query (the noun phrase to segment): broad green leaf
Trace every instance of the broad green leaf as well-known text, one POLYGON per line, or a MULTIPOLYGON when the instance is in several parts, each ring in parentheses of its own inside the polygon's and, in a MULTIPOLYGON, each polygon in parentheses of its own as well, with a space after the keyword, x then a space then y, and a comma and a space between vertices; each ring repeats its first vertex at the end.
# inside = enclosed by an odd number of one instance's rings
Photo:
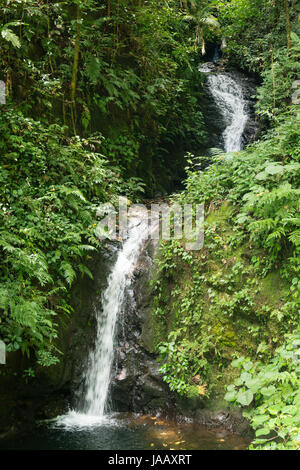
POLYGON ((270 428, 266 427, 263 427, 265 428, 258 429, 255 433, 257 437, 264 436, 268 436, 270 432, 270 428))
POLYGON ((261 393, 265 396, 269 397, 273 395, 276 391, 276 390, 275 386, 272 386, 268 387, 264 387, 261 389, 261 393))
POLYGON ((273 164, 268 166, 267 166, 265 170, 266 173, 273 175, 281 173, 284 171, 284 167, 280 165, 273 164))
POLYGON ((244 406, 248 406, 252 402, 253 398, 254 397, 252 392, 249 390, 243 392, 241 389, 238 393, 237 398, 237 402, 244 406))
POLYGON ((237 397, 237 393, 234 391, 230 391, 226 393, 224 398, 226 399, 224 400, 231 402, 235 401, 236 397, 237 397))
POLYGON ((245 361, 247 362, 244 362, 243 367, 246 371, 249 371, 253 366, 253 362, 249 361, 245 361))
POLYGON ((267 179, 268 178, 268 174, 265 172, 261 172, 256 175, 256 179, 262 181, 267 179))

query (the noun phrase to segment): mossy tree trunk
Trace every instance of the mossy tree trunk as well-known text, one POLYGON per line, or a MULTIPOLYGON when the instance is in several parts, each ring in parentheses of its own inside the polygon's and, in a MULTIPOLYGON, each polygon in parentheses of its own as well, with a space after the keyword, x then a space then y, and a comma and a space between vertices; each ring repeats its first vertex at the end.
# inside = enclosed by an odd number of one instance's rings
POLYGON ((77 12, 76 19, 77 17, 76 28, 76 35, 74 49, 73 67, 71 85, 71 112, 73 128, 74 134, 76 134, 76 92, 77 80, 78 68, 80 48, 81 23, 81 9, 79 3, 77 6, 77 12))
POLYGON ((288 0, 284 0, 284 6, 286 18, 286 23, 287 41, 287 46, 289 50, 291 47, 291 22, 290 17, 289 4, 288 0))

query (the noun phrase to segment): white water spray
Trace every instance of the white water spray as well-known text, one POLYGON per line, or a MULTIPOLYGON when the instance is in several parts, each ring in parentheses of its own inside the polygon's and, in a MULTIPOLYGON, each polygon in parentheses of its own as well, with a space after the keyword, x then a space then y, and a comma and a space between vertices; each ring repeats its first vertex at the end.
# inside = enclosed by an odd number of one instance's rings
POLYGON ((207 83, 214 100, 222 115, 227 125, 223 134, 224 148, 225 152, 235 152, 242 149, 242 138, 248 120, 247 105, 243 95, 243 90, 239 83, 226 73, 222 73, 214 72, 214 65, 209 63, 199 68, 200 72, 208 73, 207 83))
POLYGON ((105 423, 110 420, 106 414, 109 410, 107 405, 112 366, 114 355, 114 342, 116 325, 118 317, 122 312, 124 305, 126 291, 126 287, 130 285, 139 256, 150 234, 147 213, 138 210, 136 213, 131 215, 128 226, 127 235, 122 247, 119 252, 115 263, 108 279, 108 285, 102 296, 102 311, 98 308, 96 342, 95 347, 90 353, 88 366, 85 379, 86 385, 86 391, 83 402, 83 409, 81 412, 73 411, 58 419, 57 424, 67 426, 85 426, 105 423))

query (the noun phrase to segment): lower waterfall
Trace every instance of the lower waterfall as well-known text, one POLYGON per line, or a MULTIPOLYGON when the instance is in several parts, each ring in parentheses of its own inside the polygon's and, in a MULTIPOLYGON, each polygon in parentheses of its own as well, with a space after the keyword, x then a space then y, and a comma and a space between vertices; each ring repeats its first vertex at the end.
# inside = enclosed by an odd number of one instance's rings
POLYGON ((108 398, 114 352, 114 342, 117 319, 121 315, 124 304, 126 288, 130 283, 140 254, 150 234, 151 226, 149 228, 147 212, 136 210, 129 218, 127 231, 108 279, 107 287, 102 296, 102 308, 97 309, 97 329, 95 345, 90 353, 87 370, 85 376, 85 391, 82 404, 77 410, 73 410, 58 419, 57 424, 67 425, 84 425, 101 423, 106 420, 109 411, 108 398))

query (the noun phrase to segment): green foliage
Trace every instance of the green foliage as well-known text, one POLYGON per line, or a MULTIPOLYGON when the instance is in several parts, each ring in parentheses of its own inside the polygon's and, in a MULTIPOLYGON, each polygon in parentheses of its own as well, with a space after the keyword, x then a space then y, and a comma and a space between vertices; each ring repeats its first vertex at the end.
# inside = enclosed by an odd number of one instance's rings
POLYGON ((198 395, 206 395, 206 385, 205 380, 209 370, 209 364, 204 354, 210 349, 210 339, 209 337, 204 341, 200 343, 197 341, 191 341, 187 339, 180 340, 181 331, 179 329, 170 333, 168 337, 168 342, 161 343, 158 348, 160 355, 159 360, 163 362, 159 370, 163 375, 163 379, 169 386, 170 390, 174 391, 183 396, 187 396, 194 390, 193 378, 197 381, 198 387, 198 395))
MULTIPOLYGON (((287 56, 287 51, 283 49, 287 47, 287 34, 286 27, 287 21, 283 0, 230 0, 230 1, 218 1, 219 19, 227 43, 226 54, 232 62, 240 66, 260 73, 265 71, 270 68, 272 57, 274 51, 281 51, 279 55, 287 56)), ((300 13, 298 2, 292 2, 289 12, 292 31, 299 35, 300 31, 298 18, 300 13)))
POLYGON ((139 162, 139 155, 140 145, 134 137, 134 136, 123 134, 119 134, 115 139, 111 138, 106 139, 103 145, 103 150, 110 159, 110 161, 114 162, 116 165, 120 165, 124 170, 129 167, 134 167, 138 166, 139 162))
POLYGON ((263 82, 262 86, 258 90, 258 98, 257 111, 259 115, 269 118, 273 120, 281 113, 287 110, 291 103, 291 99, 293 92, 293 82, 299 78, 300 74, 300 39, 294 32, 292 42, 292 46, 290 50, 283 48, 276 50, 272 57, 272 65, 270 69, 265 70, 262 74, 263 82))
MULTIPOLYGON (((189 152, 185 191, 172 199, 180 204, 204 202, 207 215, 204 250, 199 253, 187 252, 179 240, 162 244, 159 257, 157 279, 153 284, 153 314, 159 333, 155 339, 164 381, 182 396, 216 396, 225 383, 232 382, 232 357, 241 356, 233 365, 240 368, 240 377, 229 388, 226 398, 247 409, 247 415, 256 431, 255 448, 299 448, 299 363, 293 360, 293 345, 300 343, 298 330, 283 343, 283 336, 297 327, 299 319, 299 239, 300 114, 297 106, 291 106, 292 83, 299 78, 299 4, 277 0, 206 0, 200 1, 160 0, 136 1, 130 0, 50 2, 46 0, 2 0, 0 13, 1 79, 5 79, 8 105, 0 109, 0 215, 0 334, 9 350, 33 355, 42 367, 57 364, 60 352, 56 347, 58 317, 73 314, 69 301, 70 288, 80 276, 93 277, 88 265, 90 255, 101 246, 95 235, 97 205, 124 193, 133 200, 146 189, 151 196, 159 186, 164 190, 183 174, 184 154, 189 152), (228 43, 223 53, 229 62, 260 74, 262 79, 257 96, 256 112, 274 128, 245 151, 230 155, 215 154, 205 171, 198 171, 207 157, 192 158, 206 142, 208 131, 204 126, 203 83, 198 71, 199 54, 204 53, 206 41, 220 42, 222 37, 228 43)), ((22 371, 26 383, 34 378, 34 367, 22 371)))
POLYGON ((13 22, 6 24, 0 28, 0 32, 3 39, 8 42, 12 44, 14 47, 19 48, 22 46, 18 37, 9 27, 16 26, 23 24, 17 21, 13 22))
POLYGON ((8 85, 9 99, 14 101, 22 112, 45 122, 62 122, 72 128, 72 132, 87 135, 100 131, 112 145, 125 146, 117 156, 123 159, 117 163, 123 177, 141 177, 147 184, 149 193, 154 191, 163 169, 168 168, 167 178, 161 178, 162 185, 180 174, 181 159, 189 144, 192 149, 201 147, 206 138, 201 107, 198 99, 203 93, 198 74, 192 69, 198 62, 198 47, 191 42, 194 30, 180 9, 177 1, 151 0, 144 3, 110 0, 109 6, 92 0, 75 2, 54 2, 30 0, 25 2, 5 2, 0 17, 5 18, 6 26, 18 24, 18 33, 23 47, 14 49, 4 40, 2 60, 8 85), (116 129, 121 129, 120 136, 116 136, 116 129), (166 163, 166 155, 171 155, 170 161, 166 163))
POLYGON ((72 139, 65 137, 64 129, 55 124, 45 128, 41 123, 3 107, 0 119, 0 131, 2 138, 0 145, 1 156, 0 177, 1 186, 0 195, 0 208, 1 216, 0 239, 1 262, 0 273, 1 284, 0 295, 0 333, 6 344, 8 351, 20 350, 28 355, 35 350, 37 361, 44 366, 53 364, 57 361, 55 343, 57 336, 56 318, 59 313, 71 314, 71 308, 68 303, 68 292, 77 277, 85 275, 93 277, 86 264, 92 252, 100 246, 95 234, 97 204, 123 192, 129 192, 133 197, 140 188, 129 180, 129 184, 122 181, 109 166, 105 157, 93 151, 94 144, 87 140, 82 140, 77 137, 72 139))
POLYGON ((240 357, 231 364, 239 370, 239 376, 234 383, 228 386, 225 400, 247 408, 243 415, 250 420, 252 426, 255 430, 255 439, 251 445, 251 449, 276 450, 299 450, 300 442, 299 430, 300 426, 300 415, 299 411, 300 395, 299 389, 300 383, 300 332, 299 328, 294 333, 287 335, 285 340, 281 347, 277 348, 271 360, 266 363, 260 361, 256 362, 240 357))
POLYGON ((203 253, 186 252, 183 245, 179 240, 162 243, 157 261, 158 279, 152 284, 153 294, 153 312, 155 324, 159 324, 160 335, 156 338, 157 349, 162 365, 160 369, 164 379, 172 389, 183 395, 189 395, 193 386, 194 376, 206 394, 216 398, 220 393, 220 380, 216 376, 216 367, 225 382, 230 374, 230 363, 233 354, 246 352, 255 358, 257 353, 266 358, 270 357, 275 344, 279 344, 283 334, 298 325, 299 305, 299 293, 297 288, 299 281, 299 259, 289 259, 288 263, 282 263, 281 277, 276 271, 268 255, 260 249, 251 249, 257 256, 249 257, 249 246, 243 238, 238 242, 231 227, 229 216, 233 212, 232 207, 223 207, 217 210, 208 217, 205 229, 205 247, 203 253), (289 283, 292 277, 294 286, 285 285, 285 278, 289 283), (276 285, 276 295, 272 292, 276 285))
POLYGON ((178 203, 204 203, 207 220, 205 227, 205 246, 201 253, 185 253, 179 241, 162 244, 158 264, 159 275, 154 287, 155 294, 153 312, 162 332, 158 342, 163 377, 172 390, 187 396, 191 390, 194 374, 210 398, 220 398, 219 391, 230 382, 226 399, 238 406, 248 407, 246 415, 256 431, 256 438, 251 448, 276 449, 299 449, 299 362, 293 360, 294 349, 291 345, 299 343, 298 331, 300 298, 299 227, 300 114, 297 106, 290 106, 291 83, 296 77, 298 51, 291 49, 289 54, 275 56, 281 65, 277 70, 282 76, 276 75, 275 81, 278 91, 286 102, 273 106, 272 98, 268 94, 273 88, 272 72, 266 72, 259 93, 258 110, 273 120, 274 127, 259 141, 245 150, 231 155, 216 155, 211 165, 203 171, 196 170, 203 159, 188 155, 186 190, 172 198, 178 203), (241 367, 240 376, 232 385, 234 365, 241 367), (232 357, 243 357, 230 365, 232 357), (287 333, 287 343, 283 342, 287 333))
POLYGON ((236 226, 236 237, 244 238, 248 236, 253 244, 259 247, 263 247, 270 252, 274 264, 282 256, 286 256, 299 245, 299 156, 299 145, 300 141, 299 126, 300 115, 296 107, 292 107, 289 112, 281 120, 275 131, 271 131, 265 138, 246 151, 236 155, 230 161, 222 156, 216 158, 216 163, 203 173, 190 171, 186 185, 187 189, 183 197, 189 202, 202 201, 206 202, 219 199, 226 199, 239 207, 238 214, 234 219, 236 226))

